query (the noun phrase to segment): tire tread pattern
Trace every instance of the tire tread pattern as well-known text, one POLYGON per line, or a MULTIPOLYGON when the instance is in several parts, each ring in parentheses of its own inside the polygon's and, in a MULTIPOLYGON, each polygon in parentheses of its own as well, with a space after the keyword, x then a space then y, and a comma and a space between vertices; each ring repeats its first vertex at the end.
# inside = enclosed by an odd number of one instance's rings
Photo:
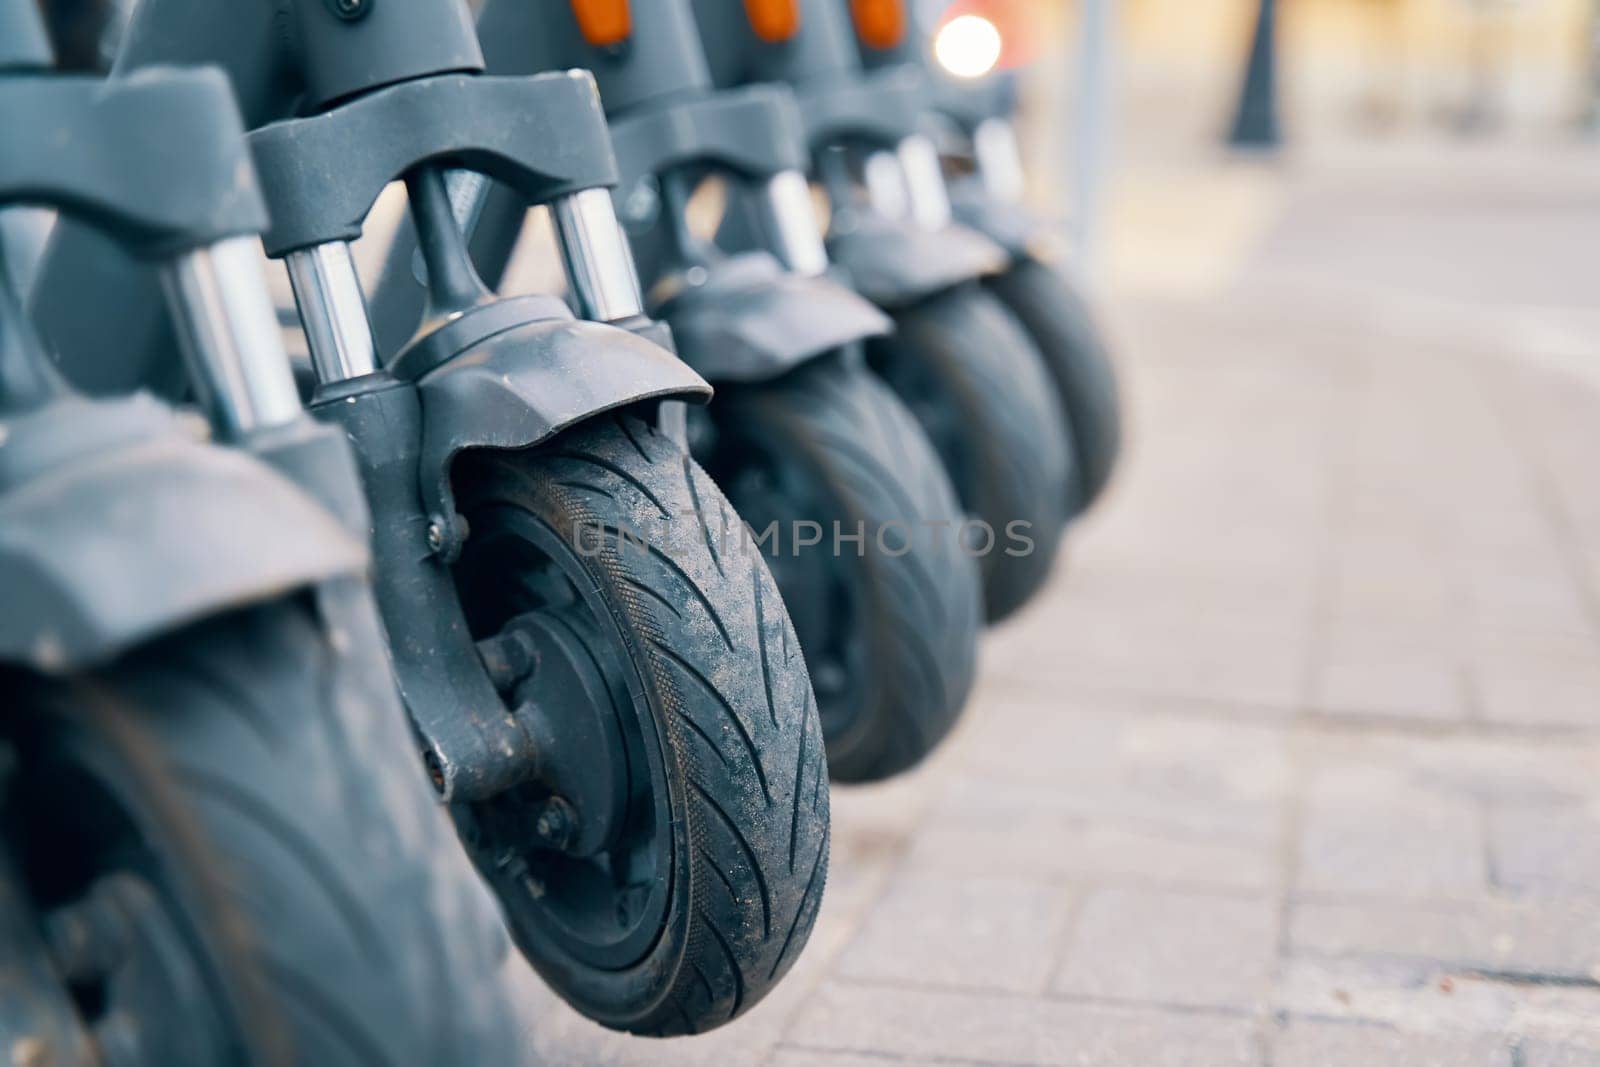
MULTIPOLYGON (((230 914, 244 916, 253 963, 300 1062, 337 1065, 485 1061, 514 1056, 515 1023, 500 977, 508 943, 492 902, 452 838, 449 822, 431 794, 376 642, 358 642, 374 663, 342 652, 304 601, 284 601, 203 622, 127 657, 99 674, 92 683, 121 707, 200 833, 217 869, 204 879, 223 888, 230 914)), ((357 613, 377 631, 365 590, 345 589, 363 605, 357 613)), ((123 803, 137 810, 137 786, 128 778, 123 803)), ((115 773, 114 754, 94 760, 115 773)))
POLYGON ((570 541, 581 530, 628 534, 602 537, 586 564, 619 627, 652 705, 686 841, 672 924, 646 958, 623 971, 596 973, 546 941, 512 930, 534 965, 579 1011, 610 1027, 660 1036, 699 1032, 725 1023, 756 1004, 788 970, 815 920, 824 886, 829 845, 827 793, 799 789, 791 770, 802 755, 814 768, 824 761, 808 674, 782 651, 795 637, 766 564, 732 538, 744 529, 716 483, 668 437, 632 415, 616 414, 568 430, 549 451, 474 455, 462 468, 457 490, 470 519, 473 506, 523 507, 570 541), (809 881, 789 871, 791 851, 821 874, 809 881))
POLYGON ((835 781, 870 781, 901 773, 924 759, 952 729, 965 705, 973 682, 982 616, 977 564, 958 549, 957 531, 963 517, 955 492, 933 447, 905 405, 858 360, 841 353, 812 362, 777 382, 739 391, 725 401, 724 423, 736 427, 734 449, 743 435, 757 434, 818 473, 845 528, 861 523, 869 542, 861 553, 865 654, 872 678, 859 726, 829 739, 828 762, 835 781), (903 555, 875 550, 874 531, 902 523, 916 531, 903 555))
POLYGON ((1008 271, 989 280, 988 285, 1026 328, 1044 358, 1070 431, 1081 472, 1074 509, 1085 510, 1097 500, 1110 481, 1120 452, 1122 433, 1120 395, 1116 369, 1086 300, 1068 278, 1039 260, 1022 259, 1008 271))
POLYGON ((946 291, 898 313, 896 334, 870 344, 874 360, 895 381, 894 360, 916 360, 938 384, 942 401, 951 405, 961 431, 958 443, 964 462, 954 464, 957 494, 967 510, 994 530, 995 543, 980 559, 987 618, 994 622, 1016 611, 1042 587, 1054 563, 1066 518, 1066 503, 1076 495, 1076 469, 1061 410, 1038 350, 1014 316, 990 293, 974 283, 946 291), (1008 527, 1013 522, 1023 523, 1032 549, 1009 554, 1008 527))

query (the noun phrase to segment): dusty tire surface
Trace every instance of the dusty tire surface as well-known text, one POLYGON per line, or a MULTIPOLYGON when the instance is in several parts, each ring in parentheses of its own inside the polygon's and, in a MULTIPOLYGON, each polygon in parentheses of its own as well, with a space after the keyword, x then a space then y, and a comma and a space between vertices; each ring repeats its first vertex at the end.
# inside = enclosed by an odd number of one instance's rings
POLYGON ((836 781, 868 781, 890 777, 919 763, 949 733, 962 712, 971 688, 982 615, 977 562, 959 551, 958 536, 963 514, 942 464, 924 433, 897 397, 848 350, 818 358, 777 381, 723 389, 710 412, 717 427, 712 469, 729 489, 736 507, 758 530, 775 520, 782 530, 809 518, 831 533, 805 552, 818 553, 814 568, 792 557, 788 541, 773 545, 772 565, 786 599, 793 605, 819 584, 838 584, 838 596, 811 608, 800 632, 817 690, 831 773, 836 781), (739 493, 754 466, 782 468, 774 479, 790 476, 801 483, 790 494, 739 493), (865 534, 864 543, 833 542, 831 530, 865 534), (822 654, 830 658, 826 677, 840 680, 835 686, 817 669, 822 654))
POLYGON ((1111 480, 1120 451, 1122 435, 1121 402, 1115 367, 1086 300, 1068 278, 1039 260, 1024 259, 986 283, 1022 323, 1036 344, 1053 379, 1081 470, 1074 510, 1081 511, 1091 507, 1111 480))
POLYGON ((156 887, 209 982, 208 1011, 232 1018, 239 1060, 351 1065, 515 1061, 517 1034, 500 973, 509 945, 492 903, 451 837, 450 824, 428 787, 384 663, 349 664, 303 601, 287 601, 212 619, 144 648, 64 691, 51 688, 43 699, 63 705, 93 702, 96 714, 36 716, 16 793, 34 837, 21 851, 38 864, 92 801, 118 813, 97 819, 85 848, 115 850, 112 859, 156 887))
POLYGON ((974 283, 947 290, 896 313, 896 333, 869 343, 869 361, 910 408, 938 450, 965 509, 993 531, 993 546, 979 558, 988 620, 997 621, 1016 611, 1042 587, 1054 565, 1078 475, 1060 406, 1040 355, 1021 325, 993 295, 974 283))
POLYGON ((760 1000, 789 970, 811 932, 826 880, 828 853, 828 771, 812 690, 800 649, 777 588, 759 554, 739 544, 740 521, 712 479, 672 441, 638 418, 615 414, 575 427, 531 453, 476 454, 458 473, 459 503, 473 530, 462 565, 473 567, 473 539, 509 514, 526 517, 566 544, 585 538, 590 548, 578 563, 592 603, 600 603, 625 672, 640 735, 662 777, 653 786, 670 816, 670 853, 649 887, 662 893, 662 918, 653 941, 635 957, 601 966, 557 936, 527 886, 542 877, 537 853, 512 867, 495 865, 496 841, 480 849, 479 865, 503 899, 518 946, 557 992, 581 1012, 609 1027, 660 1036, 701 1032, 738 1016, 760 1000))

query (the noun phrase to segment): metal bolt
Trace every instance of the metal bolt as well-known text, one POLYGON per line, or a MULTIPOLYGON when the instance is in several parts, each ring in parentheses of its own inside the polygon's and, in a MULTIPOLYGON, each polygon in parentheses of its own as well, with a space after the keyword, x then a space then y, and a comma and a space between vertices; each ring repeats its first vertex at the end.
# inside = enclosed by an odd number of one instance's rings
POLYGON ((477 642, 477 651, 484 668, 496 690, 501 693, 508 693, 534 672, 539 662, 532 635, 525 629, 513 627, 477 642))
POLYGON ((558 796, 552 796, 546 802, 534 823, 534 832, 539 839, 556 850, 565 850, 576 836, 577 826, 576 813, 566 800, 558 796))
POLYGON ((353 21, 363 17, 369 13, 374 0, 328 0, 328 5, 335 15, 344 20, 353 21))
POLYGON ((446 779, 441 761, 437 753, 433 749, 424 750, 423 759, 426 771, 436 792, 443 794, 446 787, 446 779))
POLYGON ((438 553, 444 546, 444 533, 441 525, 437 520, 429 523, 426 533, 427 543, 431 551, 438 553))

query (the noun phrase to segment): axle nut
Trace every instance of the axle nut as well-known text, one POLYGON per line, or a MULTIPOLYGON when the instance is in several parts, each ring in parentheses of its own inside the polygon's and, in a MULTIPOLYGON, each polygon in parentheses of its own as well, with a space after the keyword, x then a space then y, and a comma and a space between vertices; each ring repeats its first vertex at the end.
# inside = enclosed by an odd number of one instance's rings
POLYGON ((339 18, 346 21, 353 21, 363 18, 370 12, 375 0, 326 0, 327 6, 339 18))

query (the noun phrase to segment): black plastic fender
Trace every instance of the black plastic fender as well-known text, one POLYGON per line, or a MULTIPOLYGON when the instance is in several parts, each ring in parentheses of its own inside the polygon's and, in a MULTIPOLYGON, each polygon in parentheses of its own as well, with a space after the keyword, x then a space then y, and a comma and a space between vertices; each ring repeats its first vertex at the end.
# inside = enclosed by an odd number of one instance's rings
POLYGON ((876 305, 891 310, 914 303, 944 289, 1004 270, 1010 261, 1005 249, 981 233, 957 224, 936 231, 924 230, 910 221, 892 220, 876 214, 852 212, 845 220, 837 216, 827 242, 831 260, 845 270, 853 287, 876 305))
POLYGON ((0 425, 0 589, 5 590, 5 610, 0 612, 0 660, 48 673, 63 673, 104 662, 147 639, 227 609, 276 597, 341 575, 362 574, 368 563, 367 549, 350 530, 288 480, 241 451, 212 446, 187 422, 147 395, 106 401, 71 398, 0 425))
POLYGON ((1057 258, 1062 227, 1057 221, 1043 216, 1024 205, 998 200, 986 193, 976 177, 950 183, 952 215, 959 224, 981 234, 1005 250, 1011 262, 1030 256, 1046 260, 1057 258))
MULTIPOLYGON (((416 379, 422 414, 420 469, 422 499, 447 544, 459 542, 449 468, 457 453, 470 448, 517 449, 535 446, 577 422, 633 403, 665 398, 702 402, 708 401, 713 390, 697 372, 671 352, 621 327, 577 319, 558 299, 534 296, 499 302, 439 329, 424 340, 431 353, 427 370, 416 379), (497 331, 474 322, 491 314, 509 325, 497 331)), ((411 361, 409 352, 396 358, 395 371, 400 375, 411 361)))
POLYGON ((832 280, 789 273, 769 254, 756 252, 732 256, 714 265, 704 283, 685 288, 657 310, 670 325, 683 359, 710 382, 754 382, 776 378, 811 358, 847 344, 889 333, 893 322, 866 299, 832 280))
POLYGON ((8 79, 0 110, 0 203, 49 205, 113 238, 125 252, 139 258, 157 259, 233 236, 260 232, 267 223, 266 209, 250 169, 250 159, 239 133, 241 120, 226 78, 216 69, 180 70, 142 71, 116 81, 47 75, 8 79))
POLYGON ((668 350, 624 328, 579 320, 555 297, 529 296, 484 305, 431 332, 398 356, 385 372, 323 386, 311 406, 319 418, 342 427, 353 447, 370 505, 375 590, 403 700, 424 742, 436 789, 444 800, 483 799, 525 779, 537 754, 486 675, 460 609, 450 569, 466 533, 456 512, 450 471, 457 455, 468 449, 520 449, 536 446, 574 424, 608 410, 660 397, 704 401, 712 391, 704 380, 668 350))

